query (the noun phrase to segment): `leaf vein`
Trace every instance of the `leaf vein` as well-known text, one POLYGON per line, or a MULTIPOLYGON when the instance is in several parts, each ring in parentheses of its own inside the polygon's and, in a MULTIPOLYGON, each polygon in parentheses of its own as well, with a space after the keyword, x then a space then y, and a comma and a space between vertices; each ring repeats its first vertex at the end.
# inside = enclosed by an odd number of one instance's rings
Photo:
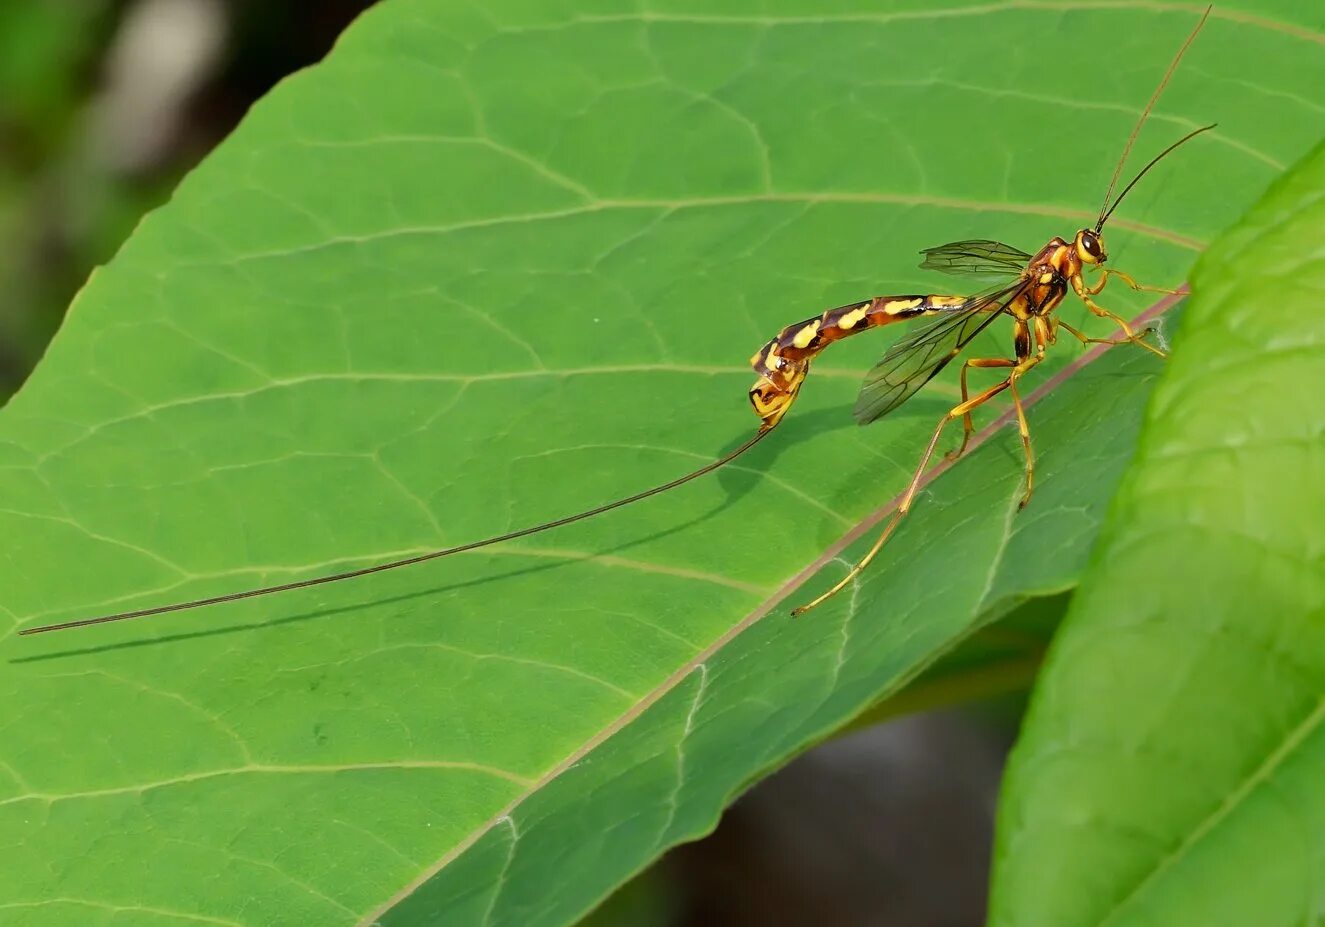
POLYGON ((1225 800, 1197 825, 1173 851, 1160 859, 1152 870, 1139 880, 1132 890, 1113 905, 1100 922, 1100 927, 1105 927, 1150 885, 1183 860, 1193 848, 1208 836, 1244 802, 1257 788, 1270 782, 1275 772, 1325 721, 1325 697, 1320 697, 1313 708, 1276 749, 1270 752, 1265 759, 1225 800))

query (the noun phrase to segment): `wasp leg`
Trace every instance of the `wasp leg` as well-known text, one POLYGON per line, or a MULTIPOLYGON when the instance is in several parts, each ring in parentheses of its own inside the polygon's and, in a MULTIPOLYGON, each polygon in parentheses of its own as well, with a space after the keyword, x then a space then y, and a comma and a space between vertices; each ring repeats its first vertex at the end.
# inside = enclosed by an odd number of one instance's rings
MULTIPOLYGON (((1131 344, 1137 339, 1129 338, 1091 338, 1083 332, 1078 331, 1067 323, 1059 321, 1056 327, 1065 328, 1080 342, 1084 344, 1131 344)), ((1144 328, 1136 333, 1137 338, 1145 338, 1145 335, 1154 335, 1154 328, 1144 328)))
MULTIPOLYGON (((1007 368, 1017 366, 1018 361, 1009 359, 977 359, 969 359, 963 364, 960 375, 961 399, 964 404, 968 399, 967 374, 968 368, 1007 368)), ((972 417, 969 411, 963 417, 964 430, 961 445, 954 451, 950 451, 945 454, 945 460, 955 460, 961 456, 967 447, 974 429, 972 417)))
MULTIPOLYGON (((911 507, 928 463, 932 457, 944 428, 951 421, 961 418, 1010 387, 1016 374, 1027 362, 1018 365, 1013 375, 979 394, 956 405, 942 417, 897 508, 887 523, 877 541, 861 560, 852 567, 845 576, 830 589, 806 605, 795 608, 790 614, 795 617, 805 614, 842 590, 867 566, 878 553, 911 507)), ((1032 357, 1029 367, 1035 365, 1032 357)))
POLYGON ((1134 333, 1129 324, 1119 316, 1095 303, 1091 296, 1099 292, 1107 280, 1102 280, 1094 289, 1086 287, 1077 276, 1073 281, 1073 287, 1077 295, 1094 315, 1112 320, 1123 332, 1127 341, 1137 345, 1163 358, 1167 357, 1166 352, 1146 342, 1142 336, 1134 333))
POLYGON ((1026 486, 1024 494, 1018 506, 1019 510, 1024 509, 1031 499, 1034 486, 1034 455, 1031 443, 1028 424, 1017 385, 1017 381, 1023 372, 1039 360, 1035 359, 1032 363, 1020 365, 1009 377, 1009 387, 1018 421, 1018 426, 1026 460, 1026 486))
POLYGON ((1099 282, 1094 287, 1085 287, 1085 292, 1089 295, 1098 295, 1104 288, 1108 280, 1112 276, 1118 277, 1132 289, 1139 291, 1162 293, 1170 295, 1180 295, 1185 291, 1181 290, 1138 284, 1132 276, 1124 272, 1114 269, 1101 268, 1101 276, 1099 282))

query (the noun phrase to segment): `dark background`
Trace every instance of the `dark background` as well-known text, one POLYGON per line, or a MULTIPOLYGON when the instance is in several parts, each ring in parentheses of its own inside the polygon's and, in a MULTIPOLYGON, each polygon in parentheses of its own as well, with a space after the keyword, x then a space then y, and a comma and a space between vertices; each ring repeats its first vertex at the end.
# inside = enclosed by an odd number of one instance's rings
POLYGON ((323 58, 342 29, 370 3, 365 0, 318 0, 308 3, 265 0, 0 0, 0 401, 20 385, 55 332, 68 304, 94 266, 107 262, 143 214, 166 200, 179 179, 234 127, 249 106, 283 76, 323 58))
MULTIPOLYGON (((0 0, 0 403, 8 397, 36 364, 74 295, 95 266, 108 260, 144 213, 164 202, 179 179, 231 130, 251 104, 286 74, 318 61, 369 0, 274 1, 257 0, 0 0)), ((834 740, 805 755, 737 801, 710 839, 678 849, 608 902, 592 919, 599 924, 662 925, 878 925, 882 927, 972 927, 982 923, 996 785, 1018 707, 1014 704, 978 717, 947 712, 904 719, 834 740)))

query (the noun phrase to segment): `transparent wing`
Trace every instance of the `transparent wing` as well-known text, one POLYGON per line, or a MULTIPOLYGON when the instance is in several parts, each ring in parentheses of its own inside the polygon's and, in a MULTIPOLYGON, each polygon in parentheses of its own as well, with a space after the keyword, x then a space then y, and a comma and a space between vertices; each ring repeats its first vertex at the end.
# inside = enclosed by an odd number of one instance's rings
POLYGON ((951 243, 923 250, 924 259, 919 266, 923 269, 934 270, 954 275, 1020 274, 1030 259, 1031 255, 1004 243, 991 240, 970 240, 951 243))
POLYGON ((1004 285, 971 297, 964 303, 930 321, 913 334, 891 346, 880 362, 867 373, 853 410, 854 417, 860 425, 867 424, 889 413, 902 404, 940 371, 981 331, 1002 314, 1004 307, 1018 295, 1026 284, 1019 279, 1011 285, 1004 285))

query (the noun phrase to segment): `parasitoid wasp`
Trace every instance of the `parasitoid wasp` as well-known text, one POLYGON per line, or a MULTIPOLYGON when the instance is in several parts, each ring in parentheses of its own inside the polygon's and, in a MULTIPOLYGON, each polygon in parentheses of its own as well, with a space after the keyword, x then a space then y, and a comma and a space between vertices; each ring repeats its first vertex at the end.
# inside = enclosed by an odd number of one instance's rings
POLYGON ((843 305, 788 326, 757 351, 750 361, 758 377, 748 395, 761 424, 752 436, 727 454, 679 478, 572 515, 485 539, 354 570, 194 600, 25 629, 19 633, 27 635, 157 615, 349 580, 518 539, 591 518, 682 486, 737 459, 769 435, 785 417, 809 373, 811 362, 831 343, 873 328, 926 317, 923 327, 891 346, 866 376, 854 408, 854 417, 864 426, 897 409, 957 357, 972 340, 1000 317, 1012 322, 1014 357, 967 358, 960 372, 961 401, 941 417, 905 491, 874 545, 832 588, 791 613, 800 616, 839 592, 874 559, 910 508, 945 427, 960 417, 964 428, 962 443, 949 457, 962 455, 973 432, 972 412, 1006 390, 1012 400, 1026 461, 1023 508, 1033 495, 1035 468, 1029 428, 1018 385, 1023 376, 1042 362, 1061 329, 1084 344, 1133 344, 1163 357, 1165 352, 1145 340, 1152 330, 1134 331, 1124 319, 1094 302, 1112 276, 1134 289, 1172 293, 1176 291, 1140 285, 1126 273, 1105 267, 1108 257, 1101 230, 1128 193, 1165 156, 1214 125, 1194 129, 1159 153, 1114 197, 1113 193, 1134 142, 1185 53, 1210 15, 1208 7, 1172 60, 1125 143, 1093 227, 1079 229, 1070 240, 1056 236, 1033 254, 994 240, 959 241, 923 250, 921 268, 956 275, 998 275, 1001 279, 991 287, 970 295, 886 295, 843 305), (1070 289, 1095 316, 1111 320, 1122 333, 1114 338, 1090 337, 1054 315, 1070 289), (1002 380, 971 396, 966 373, 974 368, 1007 371, 1002 380), (1084 272, 1098 269, 1098 281, 1087 285, 1084 272))

